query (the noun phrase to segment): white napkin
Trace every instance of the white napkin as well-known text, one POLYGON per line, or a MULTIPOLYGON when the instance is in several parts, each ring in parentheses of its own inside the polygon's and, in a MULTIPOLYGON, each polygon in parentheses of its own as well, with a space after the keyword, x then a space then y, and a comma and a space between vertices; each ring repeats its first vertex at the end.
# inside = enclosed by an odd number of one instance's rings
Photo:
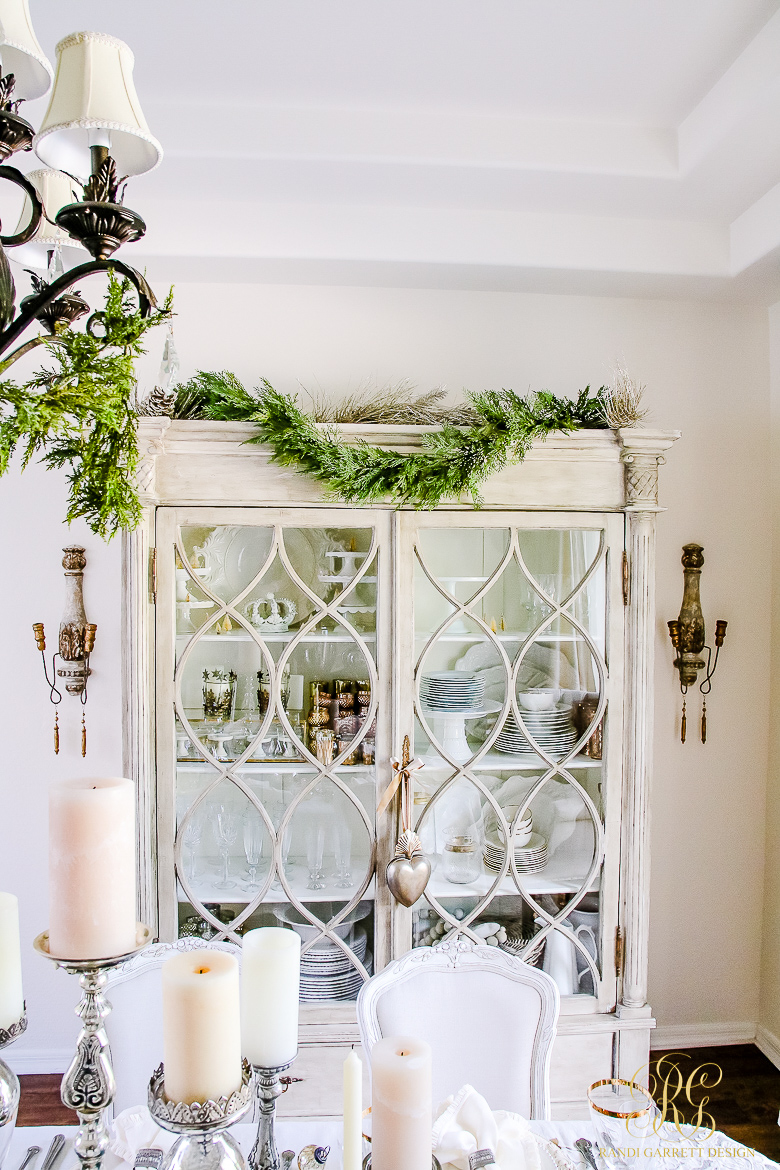
POLYGON ((177 1136, 158 1127, 145 1106, 136 1106, 125 1110, 114 1119, 109 1146, 110 1151, 129 1166, 133 1167, 138 1150, 144 1148, 158 1148, 167 1153, 177 1136))
POLYGON ((538 1147, 526 1120, 519 1115, 504 1111, 491 1112, 485 1099, 470 1085, 465 1085, 454 1097, 450 1097, 438 1107, 432 1131, 433 1152, 444 1169, 451 1166, 455 1170, 469 1170, 469 1156, 479 1150, 491 1149, 494 1153, 496 1166, 501 1170, 541 1170, 538 1147))

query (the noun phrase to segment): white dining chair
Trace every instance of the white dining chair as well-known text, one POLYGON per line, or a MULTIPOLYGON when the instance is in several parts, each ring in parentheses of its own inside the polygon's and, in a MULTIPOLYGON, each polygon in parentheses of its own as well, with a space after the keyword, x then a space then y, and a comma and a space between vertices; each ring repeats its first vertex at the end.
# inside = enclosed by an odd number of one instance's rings
POLYGON ((145 1105, 150 1077, 163 1059, 162 979, 161 970, 166 960, 176 954, 196 950, 213 949, 232 954, 241 962, 241 948, 231 943, 185 938, 171 944, 163 943, 153 944, 126 962, 109 972, 106 991, 112 1010, 106 1020, 106 1029, 116 1081, 116 1093, 113 1107, 114 1117, 131 1106, 145 1105))
POLYGON ((559 1009, 559 993, 556 983, 544 972, 498 949, 463 940, 412 950, 366 982, 358 995, 357 1016, 364 1049, 368 1054, 380 1038, 404 1034, 428 1041, 432 1050, 434 1107, 468 1083, 473 1086, 494 1110, 510 1110, 532 1119, 548 1120, 550 1115, 549 1067, 559 1009))

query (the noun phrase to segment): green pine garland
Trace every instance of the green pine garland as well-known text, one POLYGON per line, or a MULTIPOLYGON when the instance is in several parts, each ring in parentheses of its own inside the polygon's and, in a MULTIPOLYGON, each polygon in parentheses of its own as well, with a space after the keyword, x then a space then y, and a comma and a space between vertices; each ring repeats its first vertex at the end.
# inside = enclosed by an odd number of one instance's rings
POLYGON ((521 462, 533 443, 556 431, 570 432, 583 428, 606 428, 603 388, 593 396, 588 386, 573 401, 542 390, 525 399, 509 390, 470 393, 464 415, 470 421, 462 428, 445 422, 440 430, 424 435, 422 453, 409 455, 385 450, 362 440, 345 444, 334 427, 320 427, 298 406, 296 397, 279 393, 265 380, 252 396, 232 374, 201 371, 179 390, 176 416, 253 421, 258 433, 248 442, 271 445, 273 462, 298 469, 323 483, 329 496, 351 503, 369 503, 382 500, 418 508, 433 508, 444 499, 471 498, 476 507, 481 503, 480 490, 486 479, 511 463, 521 462))
POLYGON ((41 370, 22 386, 6 381, 0 382, 0 476, 7 471, 15 449, 21 449, 23 468, 37 454, 48 468, 66 468, 69 487, 67 521, 84 516, 93 532, 108 540, 120 529, 133 529, 142 517, 134 479, 139 457, 136 429, 134 362, 145 351, 141 342, 146 332, 172 316, 172 297, 170 293, 163 308, 143 317, 137 309, 130 283, 110 274, 105 305, 98 317, 102 336, 68 329, 39 341, 54 358, 55 368, 41 370))

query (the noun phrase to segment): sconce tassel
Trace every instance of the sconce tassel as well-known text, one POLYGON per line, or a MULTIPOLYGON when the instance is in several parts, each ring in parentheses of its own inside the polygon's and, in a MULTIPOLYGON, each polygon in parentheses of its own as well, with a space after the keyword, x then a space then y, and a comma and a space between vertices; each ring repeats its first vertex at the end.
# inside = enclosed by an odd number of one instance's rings
POLYGON ((59 738, 58 713, 55 708, 54 735, 54 753, 59 754, 60 741, 59 738))
POLYGON ((87 735, 85 719, 85 713, 82 713, 81 740, 81 751, 82 757, 86 757, 87 745, 87 735))
POLYGON ((681 744, 686 742, 687 721, 686 712, 686 701, 684 697, 683 702, 681 724, 681 744))
POLYGON ((703 699, 702 705, 701 728, 701 740, 702 744, 706 744, 707 730, 706 707, 706 699, 703 699))

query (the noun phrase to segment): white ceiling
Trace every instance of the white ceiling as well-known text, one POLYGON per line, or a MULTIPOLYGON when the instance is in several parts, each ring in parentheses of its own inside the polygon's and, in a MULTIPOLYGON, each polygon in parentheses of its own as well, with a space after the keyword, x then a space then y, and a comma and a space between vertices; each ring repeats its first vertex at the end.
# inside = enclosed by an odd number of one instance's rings
MULTIPOLYGON (((159 170, 130 183, 126 201, 147 219, 148 237, 121 253, 128 262, 146 265, 153 279, 310 281, 694 295, 775 300, 780 292, 780 0, 372 0, 67 0, 29 0, 37 35, 52 60, 57 39, 75 29, 94 28, 124 38, 135 52, 137 89, 150 127, 166 148, 159 170)), ((26 115, 37 123, 45 103, 33 103, 26 115)))

